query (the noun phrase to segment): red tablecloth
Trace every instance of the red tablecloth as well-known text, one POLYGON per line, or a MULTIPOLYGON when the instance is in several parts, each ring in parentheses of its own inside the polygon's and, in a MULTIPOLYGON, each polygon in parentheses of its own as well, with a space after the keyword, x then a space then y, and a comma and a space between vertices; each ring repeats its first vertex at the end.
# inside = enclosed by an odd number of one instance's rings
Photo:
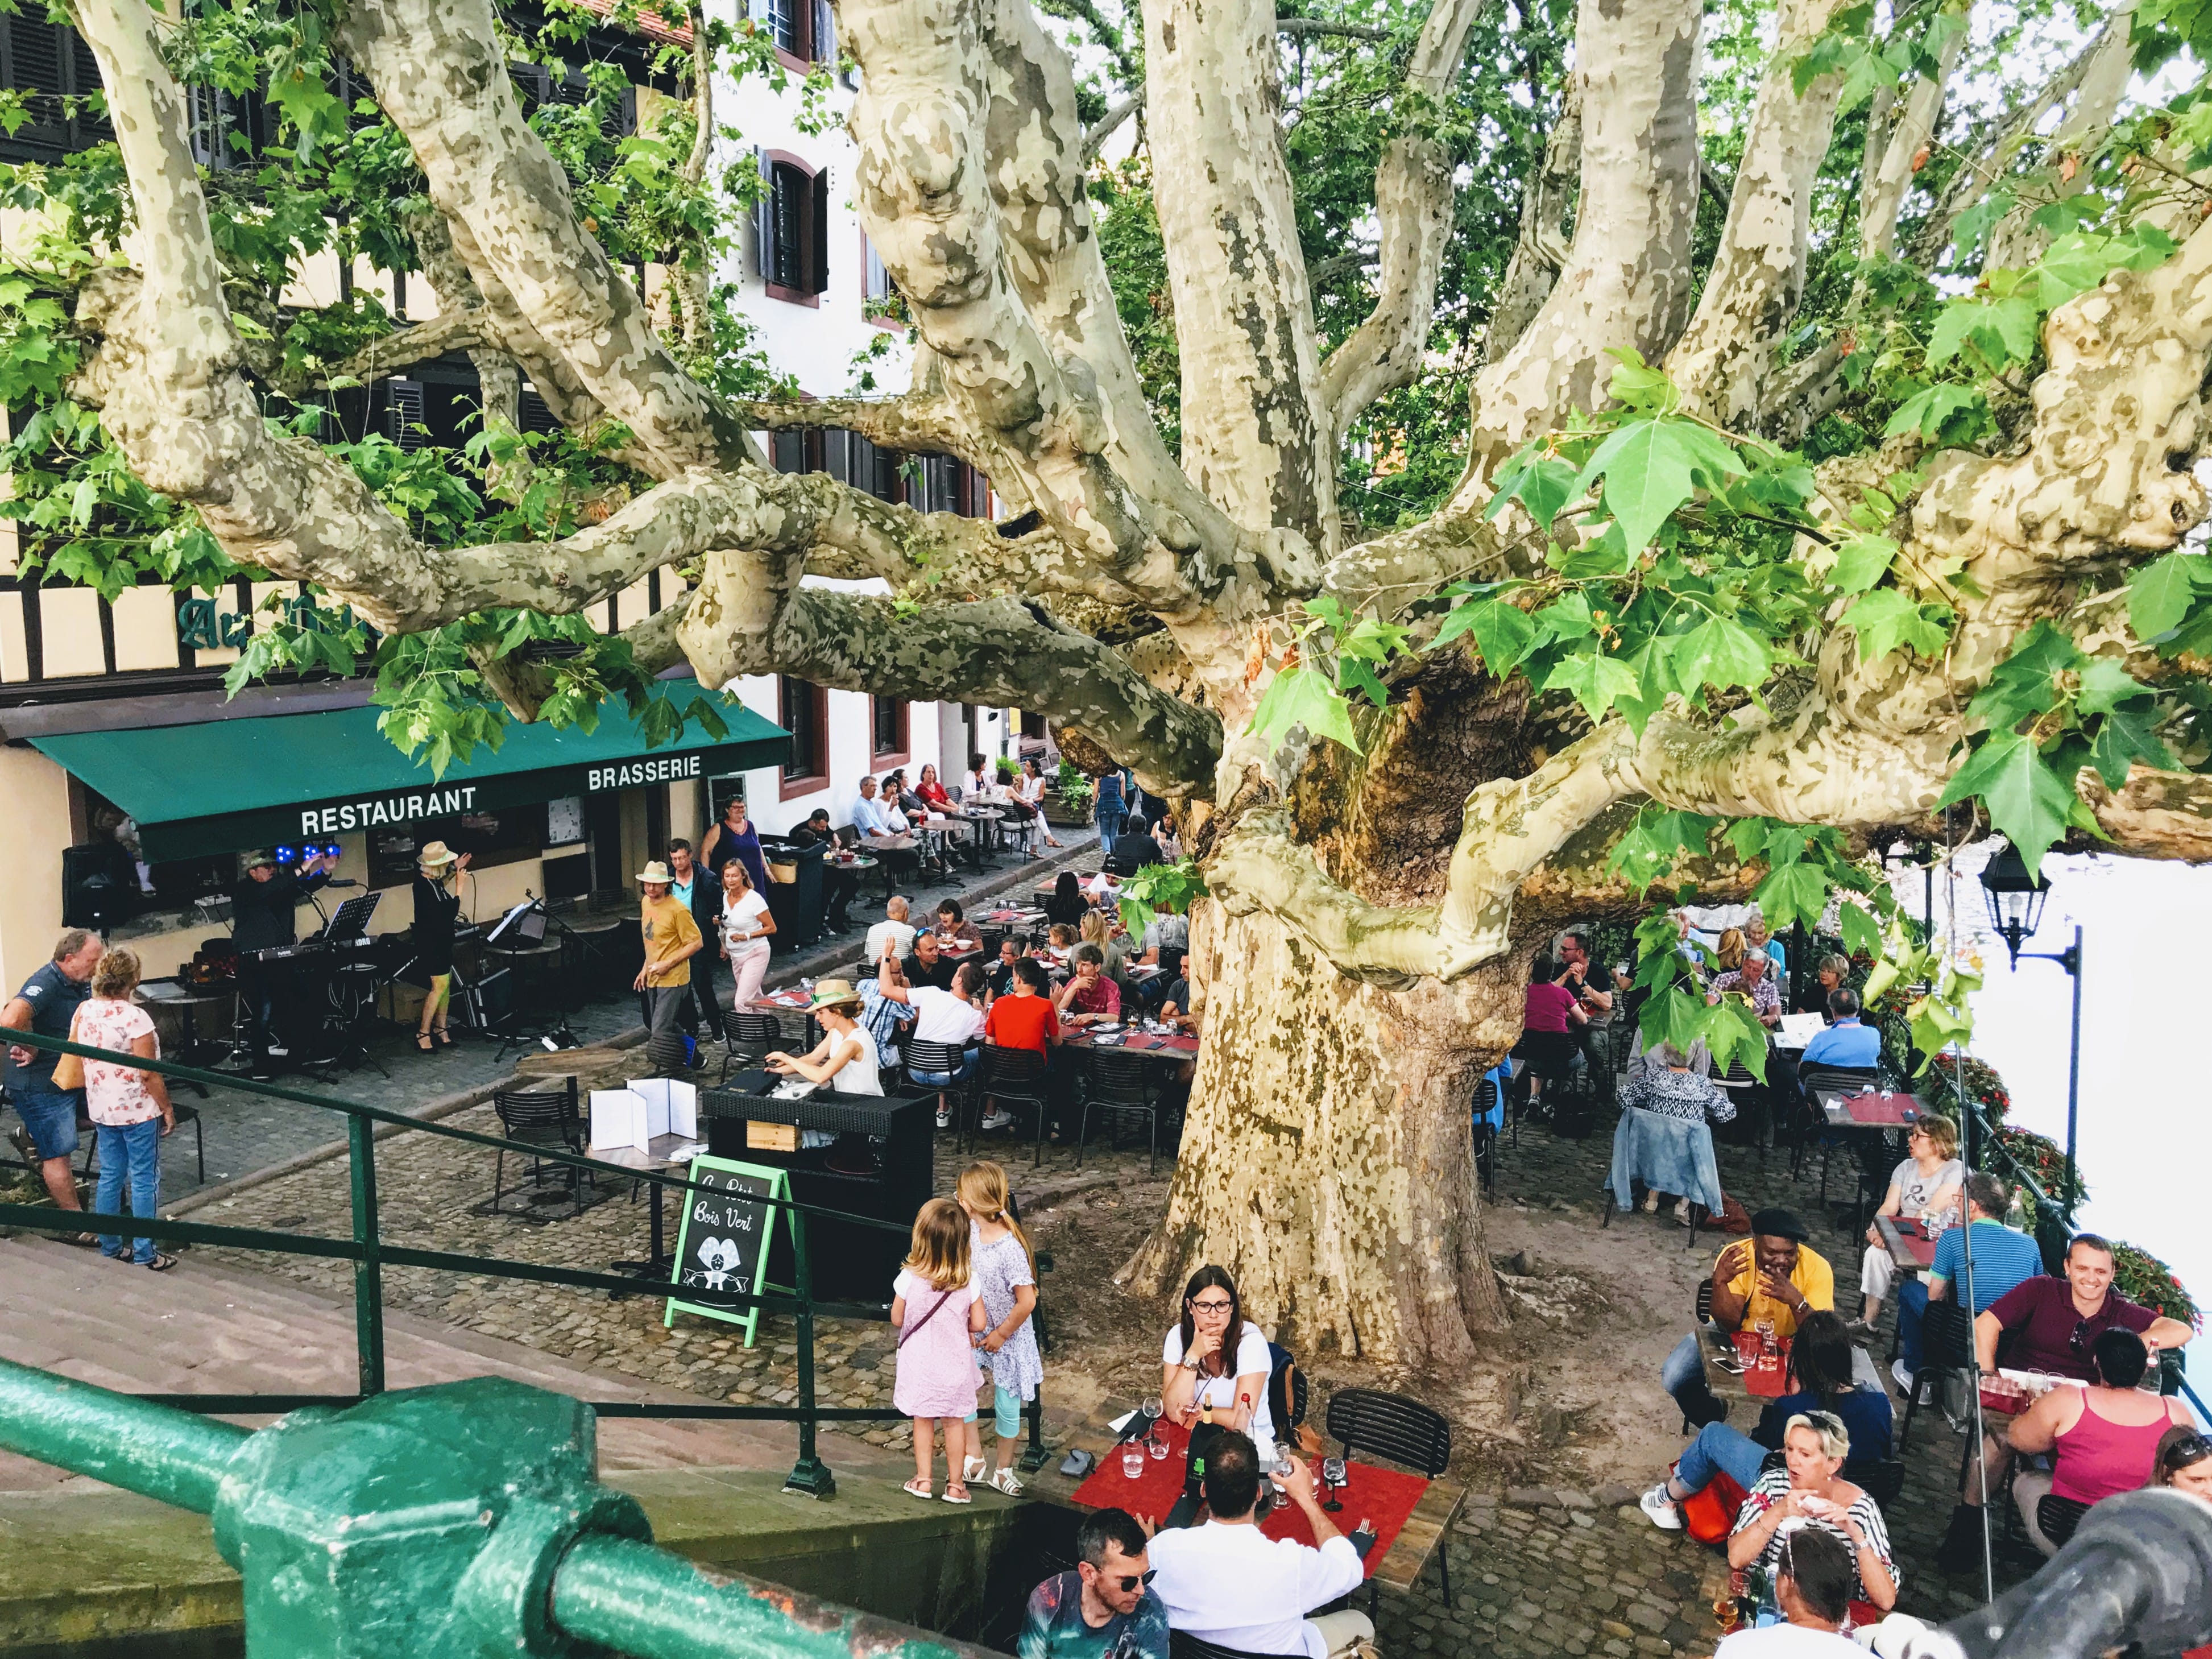
POLYGON ((1762 1363, 1759 1339, 1755 1333, 1740 1331, 1732 1334, 1735 1347, 1745 1365, 1743 1376, 1747 1394, 1757 1398, 1778 1399, 1787 1391, 1788 1362, 1790 1338, 1778 1338, 1778 1353, 1762 1363))
POLYGON ((1900 1237, 1917 1262, 1923 1268, 1932 1267, 1936 1247, 1936 1240, 1923 1233, 1922 1224, 1916 1220, 1899 1218, 1894 1223, 1900 1237))
POLYGON ((769 994, 756 1000, 750 1006, 768 1012, 786 1012, 806 1009, 811 1000, 809 994, 803 991, 793 989, 769 994))
MULTIPOLYGON (((1157 1431, 1170 1443, 1170 1455, 1164 1459, 1146 1458, 1143 1474, 1133 1482, 1122 1473, 1121 1446, 1110 1448, 1100 1465, 1073 1495, 1074 1503, 1093 1508, 1115 1507, 1163 1522, 1181 1496, 1185 1479, 1188 1431, 1164 1419, 1157 1431)), ((1364 1559, 1365 1574, 1370 1577, 1431 1483, 1419 1476, 1353 1462, 1347 1462, 1348 1484, 1334 1493, 1343 1507, 1328 1517, 1347 1535, 1364 1520, 1373 1525, 1376 1540, 1364 1559)), ((1262 1534, 1272 1539, 1291 1539, 1310 1546, 1316 1540, 1304 1512, 1288 1502, 1281 1504, 1260 1524, 1262 1534)))
POLYGON ((1195 1054, 1200 1047, 1198 1038, 1185 1036, 1140 1033, 1127 1036, 1121 1046, 1130 1049, 1164 1050, 1195 1054))
POLYGON ((1901 1126, 1917 1120, 1921 1104, 1911 1093, 1866 1093, 1849 1097, 1843 1103, 1845 1111, 1854 1122, 1871 1126, 1901 1126))

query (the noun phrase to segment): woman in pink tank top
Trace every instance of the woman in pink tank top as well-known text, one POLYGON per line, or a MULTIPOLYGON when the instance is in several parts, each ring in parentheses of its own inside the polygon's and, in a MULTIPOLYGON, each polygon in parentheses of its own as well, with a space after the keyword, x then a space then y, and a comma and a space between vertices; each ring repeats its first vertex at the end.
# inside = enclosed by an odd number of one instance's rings
POLYGON ((2013 1423, 2008 1437, 2015 1452, 2056 1454, 2054 1471, 2023 1468, 2014 1479, 2014 1492, 2027 1534, 2047 1556, 2057 1548, 2041 1528, 2039 1512, 2045 1494, 2083 1505, 2147 1486, 2153 1474, 2158 1444, 2170 1425, 2190 1421, 2182 1405, 2138 1387, 2149 1369, 2150 1350, 2139 1335, 2115 1326, 2100 1334, 2092 1351, 2100 1382, 2053 1389, 2013 1423))

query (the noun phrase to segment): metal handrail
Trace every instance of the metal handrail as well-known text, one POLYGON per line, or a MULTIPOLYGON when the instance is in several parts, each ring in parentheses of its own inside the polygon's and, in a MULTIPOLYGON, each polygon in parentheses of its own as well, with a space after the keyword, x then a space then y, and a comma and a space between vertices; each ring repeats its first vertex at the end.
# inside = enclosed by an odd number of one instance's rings
MULTIPOLYGON (((740 1575, 716 1583, 688 1560, 646 1541, 650 1528, 634 1501, 599 1486, 587 1464, 553 1457, 518 1485, 504 1457, 407 1471, 393 1493, 379 1486, 418 1456, 410 1443, 371 1424, 339 1431, 346 1456, 288 1455, 289 1429, 249 1430, 0 1359, 0 1447, 213 1519, 216 1549, 244 1577, 247 1614, 275 1651, 302 1631, 327 1626, 366 1606, 406 1608, 426 1595, 464 1613, 459 1631, 450 1619, 363 1619, 356 1653, 568 1653, 568 1638, 644 1659, 985 1659, 977 1648, 740 1575), (392 1571, 387 1551, 328 1547, 364 1518, 371 1540, 396 1503, 413 1524, 409 1573, 392 1571), (471 1510, 472 1525, 437 1528, 440 1511, 471 1510), (315 1481, 303 1489, 296 1475, 314 1464, 315 1481)), ((449 1383, 441 1400, 412 1419, 450 1423, 482 1407, 449 1383)), ((529 1401, 551 1401, 542 1391, 520 1390, 529 1401)))
MULTIPOLYGON (((647 1288, 635 1278, 507 1259, 467 1256, 387 1243, 380 1237, 375 1184, 374 1130, 378 1124, 485 1147, 517 1152, 560 1165, 672 1188, 684 1194, 713 1189, 687 1176, 642 1170, 418 1118, 387 1109, 134 1054, 134 1068, 337 1112, 347 1119, 349 1170, 350 1239, 36 1206, 0 1205, 0 1225, 46 1233, 80 1232, 90 1226, 117 1235, 345 1261, 353 1263, 358 1389, 354 1395, 268 1394, 134 1396, 147 1404, 210 1413, 254 1414, 318 1406, 344 1407, 374 1398, 386 1389, 382 1271, 390 1265, 638 1295, 647 1288)), ((903 1234, 908 1228, 894 1222, 763 1194, 756 1201, 788 1212, 796 1284, 787 1296, 757 1286, 750 1294, 684 1287, 684 1300, 732 1310, 763 1309, 791 1313, 796 1325, 797 1397, 789 1407, 595 1402, 594 1408, 607 1416, 795 1422, 799 1430, 799 1455, 786 1488, 820 1498, 835 1496, 835 1478, 818 1455, 817 1425, 823 1421, 903 1422, 904 1413, 884 1407, 823 1407, 816 1403, 814 1321, 819 1316, 881 1322, 881 1305, 822 1303, 812 1296, 809 1221, 819 1220, 903 1234)), ((115 1052, 29 1031, 11 1031, 7 1040, 43 1051, 113 1061, 115 1052)), ((1029 1407, 1030 1467, 1043 1456, 1041 1390, 1029 1407)))

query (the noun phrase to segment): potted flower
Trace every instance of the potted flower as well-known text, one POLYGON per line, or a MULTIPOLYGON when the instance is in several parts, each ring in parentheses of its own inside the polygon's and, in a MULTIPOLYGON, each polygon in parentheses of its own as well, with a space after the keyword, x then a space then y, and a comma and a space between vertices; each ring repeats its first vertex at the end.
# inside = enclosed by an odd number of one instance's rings
POLYGON ((1092 781, 1070 762, 1061 760, 1053 787, 1045 798, 1045 815, 1049 823, 1079 826, 1091 822, 1094 790, 1092 781))

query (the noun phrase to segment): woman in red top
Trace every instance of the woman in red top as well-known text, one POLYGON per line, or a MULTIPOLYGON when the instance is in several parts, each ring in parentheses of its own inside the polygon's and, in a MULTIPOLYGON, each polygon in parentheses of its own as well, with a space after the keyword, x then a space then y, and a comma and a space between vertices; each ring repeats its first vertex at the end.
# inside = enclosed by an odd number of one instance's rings
MULTIPOLYGON (((1547 954, 1540 953, 1532 961, 1524 1011, 1524 1034, 1515 1052, 1534 1067, 1550 1072, 1564 1072, 1577 1049, 1571 1029, 1588 1023, 1577 997, 1558 981, 1565 971, 1547 954)), ((1529 1099, 1533 1103, 1539 1097, 1540 1080, 1531 1077, 1529 1099)))
POLYGON ((933 765, 926 764, 921 768, 921 779, 915 793, 939 812, 950 812, 954 806, 947 792, 939 781, 937 768, 933 765))

